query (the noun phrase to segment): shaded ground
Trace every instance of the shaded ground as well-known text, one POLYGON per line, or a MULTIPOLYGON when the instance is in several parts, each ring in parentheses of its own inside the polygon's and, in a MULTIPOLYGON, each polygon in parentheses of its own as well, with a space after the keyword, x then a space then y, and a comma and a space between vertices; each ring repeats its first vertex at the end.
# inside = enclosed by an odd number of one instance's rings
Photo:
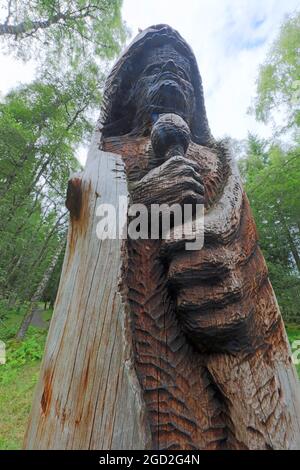
POLYGON ((44 328, 44 329, 48 328, 49 324, 49 323, 44 320, 43 317, 44 311, 40 308, 38 308, 34 313, 31 321, 31 325, 40 328, 44 328))

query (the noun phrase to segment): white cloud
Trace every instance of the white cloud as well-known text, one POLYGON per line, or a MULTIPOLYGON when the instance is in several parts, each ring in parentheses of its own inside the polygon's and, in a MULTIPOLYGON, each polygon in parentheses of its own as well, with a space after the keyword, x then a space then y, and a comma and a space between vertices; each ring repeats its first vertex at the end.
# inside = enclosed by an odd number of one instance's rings
POLYGON ((35 67, 34 67, 33 63, 29 63, 25 64, 20 60, 13 59, 11 56, 0 54, 0 91, 1 95, 5 95, 11 88, 13 88, 22 83, 30 82, 33 79, 35 67))
POLYGON ((247 115, 247 110, 255 93, 255 84, 259 66, 264 60, 271 43, 277 35, 284 16, 296 10, 299 5, 298 0, 185 0, 125 0, 123 7, 123 16, 134 35, 138 32, 138 28, 145 28, 152 24, 166 23, 178 30, 194 50, 202 77, 208 117, 213 134, 217 137, 228 135, 239 139, 247 137, 248 131, 257 132, 265 136, 271 134, 271 129, 255 122, 252 116, 247 115))

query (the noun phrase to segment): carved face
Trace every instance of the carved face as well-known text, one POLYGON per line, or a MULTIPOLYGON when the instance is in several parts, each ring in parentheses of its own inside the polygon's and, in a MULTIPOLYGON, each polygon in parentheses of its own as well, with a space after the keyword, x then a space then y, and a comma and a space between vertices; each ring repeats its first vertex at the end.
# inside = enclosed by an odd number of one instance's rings
POLYGON ((149 135, 158 114, 176 114, 183 118, 190 128, 192 141, 201 145, 210 147, 213 141, 208 124, 203 96, 203 91, 201 79, 194 54, 179 33, 168 26, 163 24, 152 26, 140 33, 133 41, 116 63, 107 79, 104 93, 100 120, 102 140, 108 137, 126 135, 149 135))
POLYGON ((195 104, 194 90, 191 81, 191 68, 188 60, 170 45, 165 45, 164 47, 154 48, 145 55, 142 66, 142 70, 137 79, 130 96, 130 101, 133 102, 136 109, 135 126, 139 127, 141 123, 147 120, 156 121, 158 114, 169 113, 174 113, 180 115, 189 125, 191 122, 195 104))

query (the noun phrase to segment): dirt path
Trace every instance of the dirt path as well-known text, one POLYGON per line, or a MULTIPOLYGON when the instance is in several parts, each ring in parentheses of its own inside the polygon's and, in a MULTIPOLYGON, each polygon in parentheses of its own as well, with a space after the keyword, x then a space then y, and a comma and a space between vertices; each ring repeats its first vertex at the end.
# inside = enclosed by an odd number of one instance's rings
POLYGON ((45 310, 38 308, 34 313, 31 321, 31 325, 35 326, 40 328, 47 329, 49 325, 50 324, 43 320, 42 315, 44 311, 45 310))

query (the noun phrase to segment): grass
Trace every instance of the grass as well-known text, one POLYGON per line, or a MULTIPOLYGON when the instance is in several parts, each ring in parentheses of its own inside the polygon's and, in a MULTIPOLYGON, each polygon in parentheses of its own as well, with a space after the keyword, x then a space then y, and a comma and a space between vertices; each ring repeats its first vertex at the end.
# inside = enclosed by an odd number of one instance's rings
MULTIPOLYGON (((26 306, 9 311, 9 313, 4 316, 0 316, 1 320, 0 325, 0 339, 4 341, 11 338, 15 336, 21 323, 21 321, 26 311, 26 306)), ((1 315, 4 307, 0 304, 0 313, 1 315)))
POLYGON ((288 324, 287 326, 286 324, 286 329, 289 339, 290 342, 292 342, 295 340, 300 340, 300 325, 296 324, 288 324))
MULTIPOLYGON (((7 363, 0 366, 0 449, 4 450, 17 449, 21 448, 32 401, 35 387, 38 377, 45 341, 47 331, 36 328, 30 327, 25 340, 18 344, 13 337, 20 323, 20 312, 11 315, 5 322, 5 328, 0 325, 0 339, 4 333, 7 347, 7 363)), ((286 329, 291 343, 296 340, 300 340, 300 325, 290 324, 286 329)), ((51 310, 42 313, 44 321, 49 321, 52 314, 51 310)), ((297 370, 300 377, 300 365, 297 365, 297 370)))
POLYGON ((5 450, 12 450, 21 448, 32 400, 34 389, 38 376, 41 361, 36 361, 32 364, 26 365, 19 369, 13 380, 4 384, 0 384, 0 414, 1 418, 0 433, 0 449, 5 450))
POLYGON ((42 357, 43 355, 47 330, 43 330, 38 328, 30 327, 24 341, 18 342, 14 339, 10 339, 6 341, 6 364, 0 366, 0 449, 20 449, 21 447, 33 397, 34 388, 37 381, 42 357))
MULTIPOLYGON (((0 324, 0 339, 6 343, 6 364, 0 366, 0 449, 5 450, 21 449, 35 387, 38 377, 47 334, 47 330, 31 326, 28 330, 25 340, 19 343, 14 339, 26 310, 26 306, 11 311, 7 314, 3 315, 4 308, 0 304, 0 312, 3 320, 0 324)), ((44 321, 50 321, 52 310, 47 310, 42 313, 44 321)))

